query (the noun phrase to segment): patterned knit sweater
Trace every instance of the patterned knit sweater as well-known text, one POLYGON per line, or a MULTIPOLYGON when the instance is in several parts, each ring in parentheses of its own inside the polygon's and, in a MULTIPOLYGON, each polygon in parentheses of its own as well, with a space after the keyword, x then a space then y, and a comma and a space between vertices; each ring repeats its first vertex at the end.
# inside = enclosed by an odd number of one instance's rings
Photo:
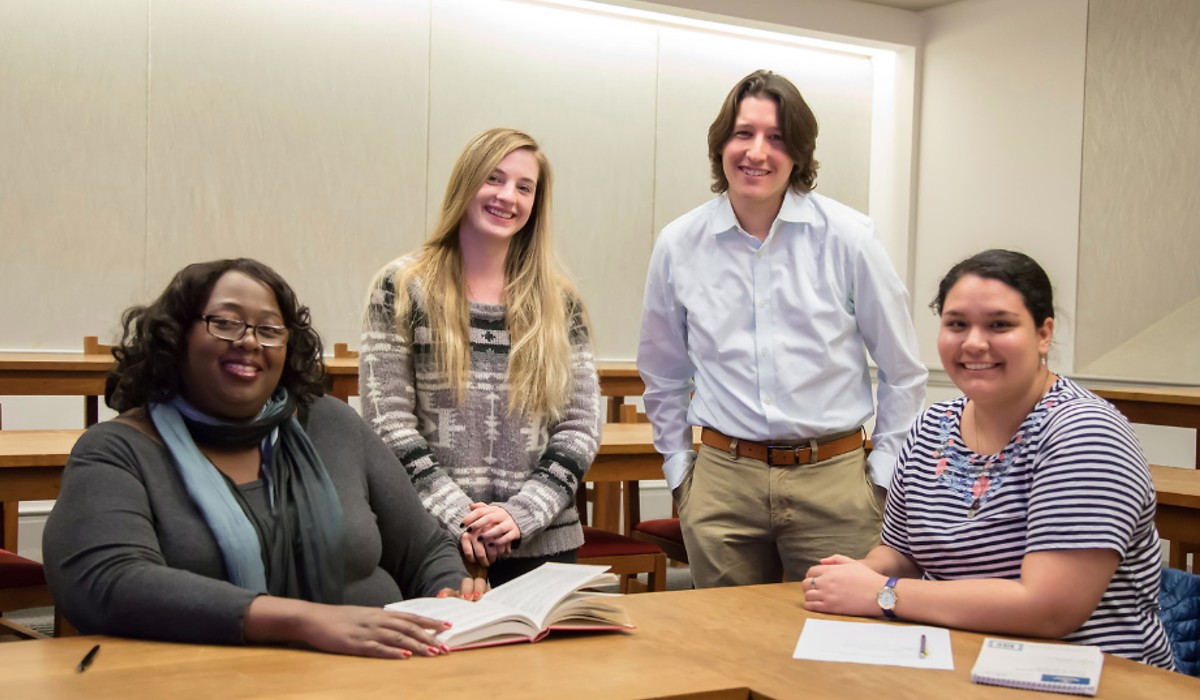
POLYGON ((599 386, 588 333, 579 313, 574 314, 571 331, 573 381, 568 405, 556 422, 509 414, 507 373, 510 345, 504 306, 469 302, 470 368, 465 401, 460 403, 446 376, 435 367, 428 321, 421 302, 423 292, 415 283, 408 293, 412 306, 405 335, 397 332, 395 274, 405 259, 387 265, 379 286, 371 290, 361 342, 359 379, 363 415, 404 464, 426 508, 458 538, 463 532, 462 520, 470 511, 469 504, 476 501, 500 505, 511 514, 523 536, 512 557, 544 556, 578 548, 584 540, 573 497, 598 449, 600 408, 599 386))

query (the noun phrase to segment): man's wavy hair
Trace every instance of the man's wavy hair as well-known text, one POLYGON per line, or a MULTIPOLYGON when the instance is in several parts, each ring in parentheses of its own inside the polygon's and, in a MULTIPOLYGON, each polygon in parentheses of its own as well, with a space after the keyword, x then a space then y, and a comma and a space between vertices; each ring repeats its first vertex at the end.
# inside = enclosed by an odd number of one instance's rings
POLYGON ((772 99, 778 107, 778 126, 781 132, 785 148, 794 165, 789 176, 789 186, 804 195, 815 188, 819 163, 814 157, 818 132, 818 124, 815 116, 795 85, 785 77, 767 70, 757 70, 744 77, 729 92, 708 132, 708 150, 713 180, 710 190, 719 195, 729 190, 729 183, 723 169, 723 152, 733 133, 741 103, 747 97, 772 99))
POLYGON ((218 280, 228 272, 240 272, 266 285, 274 294, 289 334, 286 359, 280 382, 300 404, 307 404, 324 393, 325 372, 322 341, 312 326, 309 309, 300 303, 290 285, 273 269, 253 259, 239 258, 191 264, 176 274, 159 297, 149 305, 129 307, 122 315, 123 334, 120 343, 112 350, 117 362, 106 378, 105 399, 107 405, 118 412, 170 400, 179 394, 182 386, 179 368, 187 351, 186 338, 192 324, 198 322, 218 280))

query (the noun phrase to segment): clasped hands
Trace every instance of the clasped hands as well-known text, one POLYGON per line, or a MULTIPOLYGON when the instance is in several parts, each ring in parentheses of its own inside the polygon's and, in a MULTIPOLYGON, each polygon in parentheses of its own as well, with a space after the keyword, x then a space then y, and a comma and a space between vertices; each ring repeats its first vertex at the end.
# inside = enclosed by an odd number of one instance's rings
POLYGON ((462 524, 466 528, 461 537, 460 542, 464 559, 469 563, 476 563, 487 566, 495 562, 497 558, 510 554, 513 544, 521 539, 521 531, 508 511, 498 505, 475 502, 470 504, 471 512, 463 519, 462 524))
POLYGON ((835 555, 819 559, 819 564, 810 568, 802 582, 805 593, 804 606, 806 610, 828 613, 873 617, 879 617, 881 612, 876 600, 877 595, 887 581, 886 577, 870 568, 861 561, 842 555, 835 555))

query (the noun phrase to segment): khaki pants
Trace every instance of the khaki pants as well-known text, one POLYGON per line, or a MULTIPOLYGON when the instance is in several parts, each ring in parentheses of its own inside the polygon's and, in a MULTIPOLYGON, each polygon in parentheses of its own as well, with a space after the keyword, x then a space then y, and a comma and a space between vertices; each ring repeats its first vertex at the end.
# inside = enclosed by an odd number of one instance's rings
POLYGON ((692 577, 697 588, 766 583, 800 580, 821 557, 838 554, 859 558, 880 542, 882 502, 867 475, 865 452, 861 449, 811 465, 781 467, 745 457, 737 458, 703 444, 692 471, 682 484, 679 509, 692 577))

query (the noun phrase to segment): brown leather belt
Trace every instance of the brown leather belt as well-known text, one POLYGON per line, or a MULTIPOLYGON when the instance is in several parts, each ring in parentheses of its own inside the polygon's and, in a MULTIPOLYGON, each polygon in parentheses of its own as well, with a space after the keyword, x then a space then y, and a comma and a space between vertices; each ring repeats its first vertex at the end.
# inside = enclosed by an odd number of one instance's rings
POLYGON ((810 440, 807 445, 772 445, 729 437, 711 428, 704 427, 702 431, 701 440, 703 444, 728 453, 735 457, 746 457, 765 462, 773 466, 790 466, 815 463, 848 453, 864 446, 864 434, 861 428, 856 432, 846 436, 822 442, 810 440))

